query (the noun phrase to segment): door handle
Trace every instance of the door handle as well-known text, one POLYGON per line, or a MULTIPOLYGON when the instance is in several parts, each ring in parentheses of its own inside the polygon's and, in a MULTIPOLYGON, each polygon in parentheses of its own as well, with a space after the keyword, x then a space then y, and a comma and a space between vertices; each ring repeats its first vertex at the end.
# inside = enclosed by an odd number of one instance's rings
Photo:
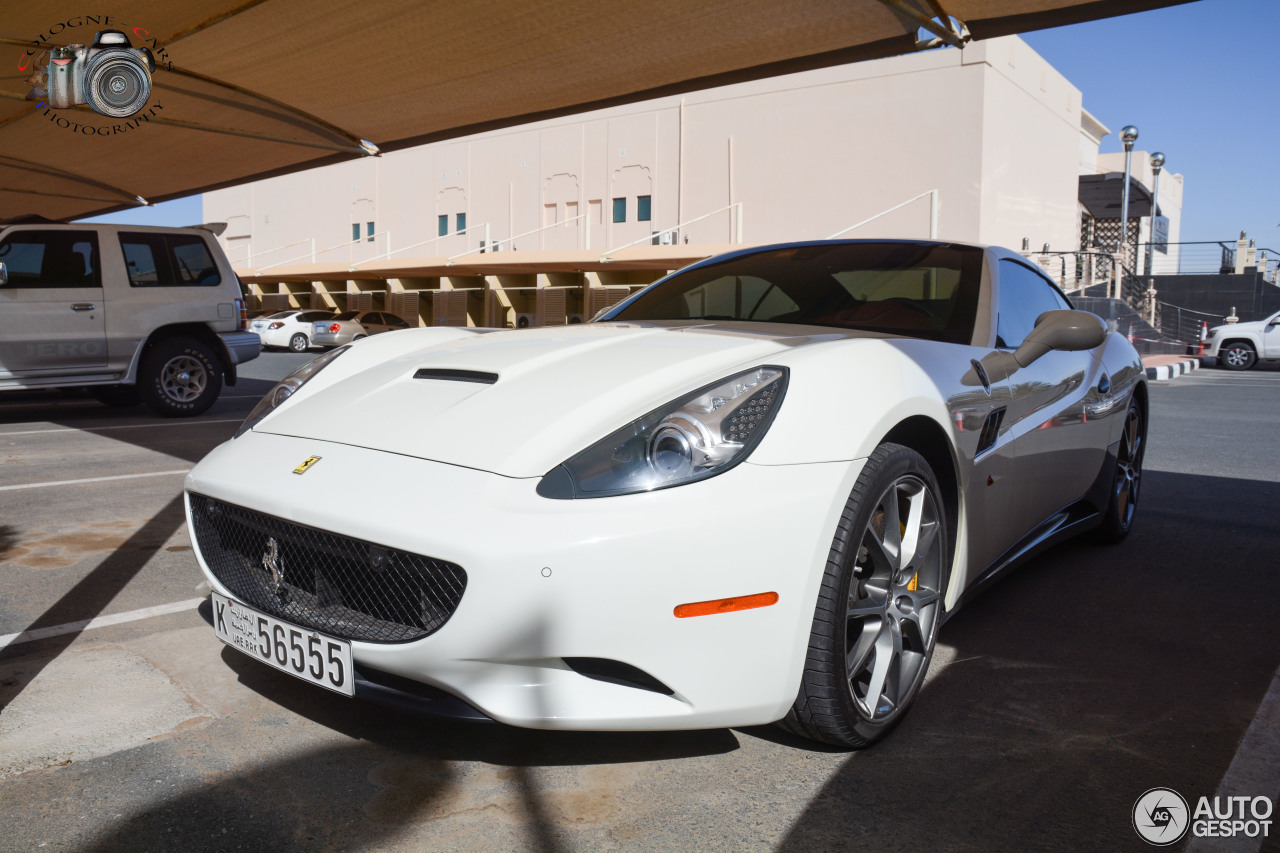
POLYGON ((95 310, 96 306, 91 303, 76 303, 71 305, 72 311, 82 312, 95 310))

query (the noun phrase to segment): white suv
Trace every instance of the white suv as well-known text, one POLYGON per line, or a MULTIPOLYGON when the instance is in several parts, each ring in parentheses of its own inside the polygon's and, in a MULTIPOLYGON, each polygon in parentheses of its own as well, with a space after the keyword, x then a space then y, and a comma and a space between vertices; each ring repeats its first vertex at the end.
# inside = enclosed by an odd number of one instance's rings
POLYGON ((1280 359, 1280 312, 1264 320, 1231 324, 1210 329, 1204 356, 1217 357, 1219 366, 1232 370, 1246 370, 1254 366, 1259 359, 1266 360, 1280 359))
POLYGON ((90 224, 0 224, 0 390, 86 386, 107 404, 145 403, 162 416, 189 416, 203 412, 216 400, 223 384, 236 384, 236 365, 257 357, 261 343, 256 335, 242 330, 244 303, 240 282, 211 233, 203 229, 90 224))

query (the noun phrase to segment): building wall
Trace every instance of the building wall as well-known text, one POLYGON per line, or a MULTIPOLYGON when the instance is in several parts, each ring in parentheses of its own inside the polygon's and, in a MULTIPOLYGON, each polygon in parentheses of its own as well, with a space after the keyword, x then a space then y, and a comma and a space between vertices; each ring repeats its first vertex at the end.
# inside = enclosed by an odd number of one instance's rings
MULTIPOLYGON (((313 240, 319 262, 355 264, 392 250, 396 258, 448 256, 476 248, 480 239, 513 241, 517 249, 610 249, 719 210, 680 229, 678 240, 718 244, 736 239, 737 215, 723 208, 740 201, 744 243, 823 238, 931 189, 939 190, 938 235, 944 239, 1073 248, 1077 232, 1076 177, 1081 167, 1081 93, 1019 39, 1011 38, 757 81, 503 130, 205 193, 204 220, 230 223, 223 240, 237 266, 262 267, 310 258, 313 240), (613 223, 613 199, 626 198, 627 222, 613 223), (637 220, 637 198, 651 197, 651 220, 637 220), (440 215, 448 216, 448 235, 437 237, 440 215), (459 213, 466 215, 466 234, 456 233, 459 213), (352 242, 352 223, 359 225, 359 242, 352 242), (367 240, 368 222, 374 222, 374 241, 367 240), (556 227, 519 237, 554 222, 556 227)), ((927 237, 931 216, 927 197, 849 233, 861 237, 927 237)))

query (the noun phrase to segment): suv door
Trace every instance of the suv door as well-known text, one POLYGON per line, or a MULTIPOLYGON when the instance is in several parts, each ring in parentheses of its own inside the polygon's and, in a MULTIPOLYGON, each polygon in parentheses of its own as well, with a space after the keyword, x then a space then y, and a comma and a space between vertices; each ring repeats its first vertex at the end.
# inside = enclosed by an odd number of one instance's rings
POLYGON ((105 371, 107 364, 107 354, 101 266, 97 234, 89 230, 18 228, 8 230, 0 241, 0 261, 6 265, 8 280, 0 289, 0 378, 73 376, 105 371))
POLYGON ((1261 335, 1261 347, 1258 357, 1269 358, 1280 358, 1280 314, 1277 314, 1268 319, 1261 335))

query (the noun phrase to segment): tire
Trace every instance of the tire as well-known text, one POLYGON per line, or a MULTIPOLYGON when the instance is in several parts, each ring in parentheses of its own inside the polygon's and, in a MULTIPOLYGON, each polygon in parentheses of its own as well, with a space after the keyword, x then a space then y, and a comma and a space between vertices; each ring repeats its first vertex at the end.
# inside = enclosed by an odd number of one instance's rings
POLYGON ((356 340, 360 340, 366 338, 367 336, 363 334, 359 334, 354 336, 353 341, 356 340))
POLYGON ((159 342, 145 355, 140 369, 138 386, 144 403, 159 415, 169 417, 195 416, 206 411, 218 397, 222 386, 222 372, 220 364, 208 346, 197 340, 186 338, 173 338, 159 342))
POLYGON ((869 458, 844 508, 829 554, 814 617, 800 690, 790 713, 778 724, 794 734, 843 747, 862 748, 884 737, 903 718, 920 689, 931 660, 942 615, 944 587, 951 563, 946 520, 938 482, 926 461, 914 450, 895 444, 883 444, 869 458), (904 562, 903 533, 909 546, 914 541, 915 548, 904 562))
POLYGON ((1256 362, 1257 358, 1256 352, 1253 346, 1247 342, 1241 341, 1234 341, 1222 346, 1219 351, 1218 364, 1228 370, 1246 370, 1252 368, 1256 362))
POLYGON ((1101 524, 1097 529, 1095 538, 1099 541, 1110 544, 1118 543, 1128 535, 1132 527, 1140 494, 1142 464, 1145 453, 1145 417, 1141 406, 1136 399, 1131 398, 1117 452, 1117 463, 1108 505, 1101 524))
POLYGON ((302 353, 307 351, 309 347, 309 342, 307 336, 302 333, 296 333, 290 338, 289 345, 290 351, 297 353, 302 353))
POLYGON ((105 386, 91 386, 89 390, 90 394, 101 403, 113 408, 121 408, 139 406, 142 402, 142 398, 137 386, 119 385, 109 385, 105 386))

